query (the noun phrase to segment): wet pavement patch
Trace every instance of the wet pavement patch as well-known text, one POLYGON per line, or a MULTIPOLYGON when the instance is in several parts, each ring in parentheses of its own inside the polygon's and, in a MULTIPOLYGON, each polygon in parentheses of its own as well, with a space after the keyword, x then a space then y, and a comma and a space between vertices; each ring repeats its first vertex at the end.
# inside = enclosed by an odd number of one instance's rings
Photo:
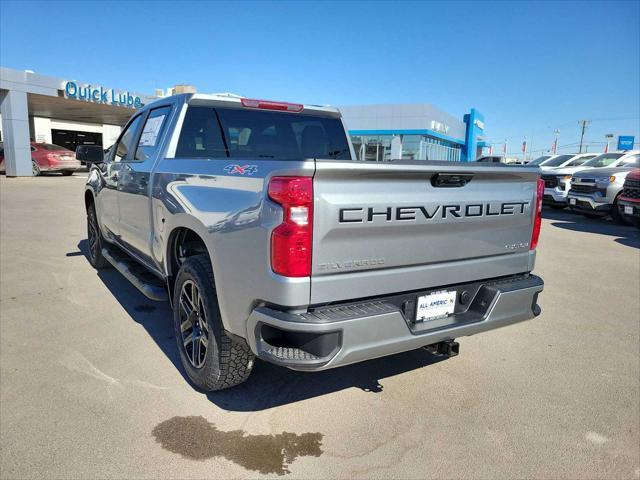
POLYGON ((247 469, 257 471, 264 474, 274 473, 280 475, 290 473, 289 466, 298 456, 312 456, 319 457, 322 453, 321 448, 323 435, 319 433, 309 433, 297 434, 288 432, 272 435, 250 435, 241 430, 225 431, 218 430, 215 425, 210 423, 203 416, 189 416, 187 417, 174 417, 157 425, 152 432, 157 441, 164 449, 194 460, 204 460, 215 457, 223 457, 247 469))

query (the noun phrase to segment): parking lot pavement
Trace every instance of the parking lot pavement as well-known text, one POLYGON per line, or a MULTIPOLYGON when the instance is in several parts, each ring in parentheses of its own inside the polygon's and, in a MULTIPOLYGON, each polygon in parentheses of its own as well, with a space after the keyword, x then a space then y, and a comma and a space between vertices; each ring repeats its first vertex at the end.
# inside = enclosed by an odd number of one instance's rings
POLYGON ((0 281, 0 477, 5 478, 204 478, 247 478, 286 475, 292 478, 422 478, 640 478, 640 298, 640 237, 638 229, 546 210, 536 271, 547 283, 539 301, 544 313, 535 320, 460 340, 461 355, 443 362, 421 350, 316 374, 296 373, 259 362, 249 382, 235 389, 207 395, 197 392, 184 380, 175 349, 168 304, 150 302, 115 271, 95 272, 85 258, 85 221, 81 182, 75 177, 47 177, 0 180, 0 281))

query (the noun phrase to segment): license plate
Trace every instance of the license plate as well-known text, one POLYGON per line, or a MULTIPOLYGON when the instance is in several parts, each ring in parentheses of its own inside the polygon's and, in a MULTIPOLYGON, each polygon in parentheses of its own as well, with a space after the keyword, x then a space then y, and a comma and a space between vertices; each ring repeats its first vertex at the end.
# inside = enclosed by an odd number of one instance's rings
POLYGON ((454 312, 456 299, 456 291, 439 291, 418 297, 416 313, 416 321, 425 321, 445 317, 454 312))
POLYGON ((631 206, 624 206, 624 213, 628 215, 633 215, 633 207, 631 206))
POLYGON ((574 198, 570 198, 570 200, 569 200, 571 205, 576 205, 576 199, 574 198))

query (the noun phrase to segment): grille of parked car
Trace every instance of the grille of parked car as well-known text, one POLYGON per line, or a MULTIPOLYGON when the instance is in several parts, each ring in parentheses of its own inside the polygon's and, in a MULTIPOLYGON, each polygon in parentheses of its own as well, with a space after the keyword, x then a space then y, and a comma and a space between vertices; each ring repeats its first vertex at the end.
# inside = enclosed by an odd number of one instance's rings
POLYGON ((640 179, 633 179, 627 178, 624 183, 622 195, 627 198, 640 199, 640 179))
POLYGON ((545 188, 553 188, 557 187, 558 183, 557 177, 554 175, 542 175, 541 177, 542 179, 545 183, 545 188))
POLYGON ((572 184, 570 191, 570 193, 574 193, 589 194, 593 193, 596 191, 596 187, 597 186, 593 185, 572 184))

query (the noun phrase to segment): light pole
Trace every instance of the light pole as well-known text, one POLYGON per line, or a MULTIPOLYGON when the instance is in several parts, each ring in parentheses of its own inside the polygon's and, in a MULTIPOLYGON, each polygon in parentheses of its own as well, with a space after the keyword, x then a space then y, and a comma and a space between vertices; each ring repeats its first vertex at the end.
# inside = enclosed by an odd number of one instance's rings
POLYGON ((579 153, 582 153, 583 140, 586 129, 591 122, 590 120, 580 120, 579 122, 582 126, 581 132, 581 136, 579 149, 579 153))
POLYGON ((554 131, 555 139, 554 137, 554 142, 552 150, 552 153, 555 155, 557 152, 557 148, 560 131, 559 129, 555 129, 554 131))
POLYGON ((608 153, 611 139, 613 139, 614 135, 609 133, 605 135, 606 142, 606 146, 604 152, 604 153, 608 153))

